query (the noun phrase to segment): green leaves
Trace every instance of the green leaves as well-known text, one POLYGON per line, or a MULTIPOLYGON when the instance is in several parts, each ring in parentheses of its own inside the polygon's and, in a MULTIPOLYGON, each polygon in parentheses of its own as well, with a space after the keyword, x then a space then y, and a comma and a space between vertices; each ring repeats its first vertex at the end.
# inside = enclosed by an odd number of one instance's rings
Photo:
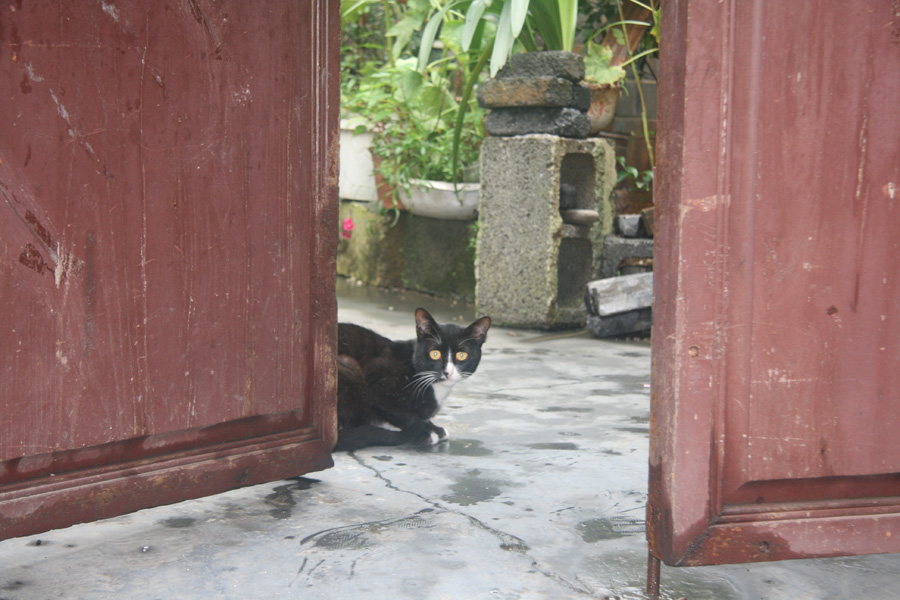
POLYGON ((462 35, 462 46, 463 50, 468 51, 472 45, 479 27, 483 27, 484 23, 482 19, 490 0, 473 0, 466 14, 462 35))
POLYGON ((509 4, 510 8, 510 30, 513 38, 517 38, 522 30, 528 13, 529 0, 510 0, 509 4))
POLYGON ((426 25, 422 33, 422 38, 419 51, 418 60, 418 68, 420 72, 424 72, 428 65, 431 52, 433 48, 438 29, 448 11, 460 3, 460 1, 450 2, 431 16, 426 25))
POLYGON ((642 190, 652 190, 654 177, 654 173, 652 169, 641 171, 634 167, 626 164, 625 157, 619 156, 616 160, 620 168, 617 174, 617 183, 621 183, 630 180, 635 189, 642 190))
POLYGON ((341 0, 341 18, 342 26, 354 21, 364 12, 368 4, 373 0, 341 0))
POLYGON ((560 50, 572 51, 574 47, 574 41, 577 23, 578 13, 577 0, 556 0, 558 5, 561 43, 560 50))
POLYGON ((585 81, 601 85, 617 83, 626 76, 626 71, 622 66, 610 64, 614 52, 609 47, 589 42, 586 47, 586 52, 584 60, 585 64, 585 81))
POLYGON ((490 61, 490 75, 493 77, 507 62, 511 53, 514 40, 512 33, 511 17, 512 7, 512 0, 505 0, 500 16, 499 22, 497 28, 493 49, 490 61))

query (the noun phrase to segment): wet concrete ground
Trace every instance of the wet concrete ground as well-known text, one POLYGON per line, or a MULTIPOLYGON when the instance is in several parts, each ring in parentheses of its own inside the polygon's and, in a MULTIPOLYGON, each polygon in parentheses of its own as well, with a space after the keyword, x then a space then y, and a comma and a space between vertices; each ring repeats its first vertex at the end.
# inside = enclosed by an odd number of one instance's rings
MULTIPOLYGON (((456 387, 435 422, 449 429, 451 441, 430 451, 410 448, 377 448, 336 455, 334 469, 26 538, 0 541, 0 600, 65 598, 70 599, 340 599, 344 598, 483 599, 643 598, 647 553, 643 523, 647 473, 650 350, 647 342, 598 341, 584 334, 548 334, 492 328, 478 374, 456 387)), ((662 567, 663 598, 696 600, 765 599, 892 599, 900 597, 900 555, 682 569, 662 567)), ((389 294, 340 284, 340 317, 400 339, 414 336, 412 310, 421 303, 440 320, 473 321, 471 309, 409 294, 389 294)))

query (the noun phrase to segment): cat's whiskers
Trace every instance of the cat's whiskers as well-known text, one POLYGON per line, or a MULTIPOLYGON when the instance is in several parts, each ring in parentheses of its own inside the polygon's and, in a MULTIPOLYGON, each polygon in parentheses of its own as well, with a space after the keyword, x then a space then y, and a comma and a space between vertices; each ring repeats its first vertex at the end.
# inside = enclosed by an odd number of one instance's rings
POLYGON ((435 383, 439 379, 439 375, 437 373, 429 371, 423 371, 413 376, 409 382, 403 389, 412 387, 413 395, 417 397, 424 393, 428 387, 435 383))

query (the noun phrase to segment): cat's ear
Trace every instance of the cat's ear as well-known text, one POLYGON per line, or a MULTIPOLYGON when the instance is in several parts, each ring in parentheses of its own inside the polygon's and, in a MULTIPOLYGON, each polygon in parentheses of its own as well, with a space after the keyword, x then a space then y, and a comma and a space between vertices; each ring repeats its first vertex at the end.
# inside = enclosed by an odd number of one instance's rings
POLYGON ((430 314, 424 308, 416 308, 415 315, 417 336, 420 340, 427 336, 436 334, 437 329, 437 324, 430 314))
POLYGON ((479 319, 470 325, 467 329, 467 333, 474 339, 482 343, 485 341, 487 332, 491 324, 491 318, 486 316, 479 319))

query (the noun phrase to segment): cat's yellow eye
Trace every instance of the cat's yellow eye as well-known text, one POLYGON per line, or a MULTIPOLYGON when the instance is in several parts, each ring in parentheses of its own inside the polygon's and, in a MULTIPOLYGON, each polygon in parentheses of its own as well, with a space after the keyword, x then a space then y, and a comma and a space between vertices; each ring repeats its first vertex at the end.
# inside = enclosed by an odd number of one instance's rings
POLYGON ((459 361, 463 361, 467 359, 468 355, 466 352, 461 351, 456 353, 456 359, 459 361))
POLYGON ((434 360, 439 360, 441 357, 441 352, 438 350, 432 350, 429 354, 430 358, 434 360))

